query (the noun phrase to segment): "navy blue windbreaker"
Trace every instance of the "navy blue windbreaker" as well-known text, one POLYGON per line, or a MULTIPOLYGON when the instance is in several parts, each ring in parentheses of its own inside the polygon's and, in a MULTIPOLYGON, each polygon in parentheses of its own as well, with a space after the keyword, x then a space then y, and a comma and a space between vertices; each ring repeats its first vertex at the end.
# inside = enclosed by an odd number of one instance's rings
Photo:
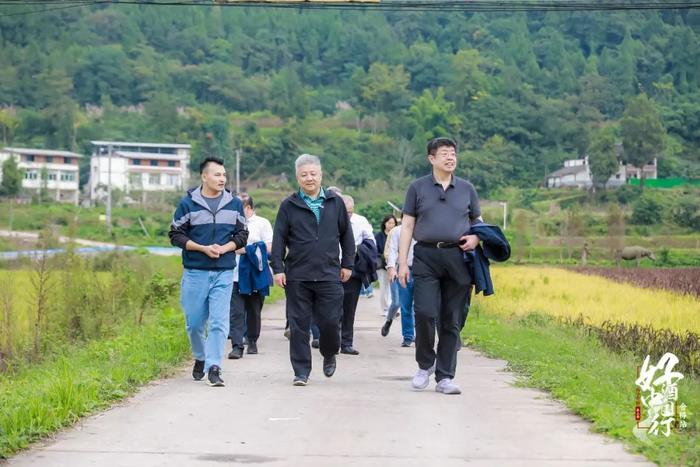
POLYGON ((228 190, 224 190, 222 197, 216 210, 212 212, 201 193, 201 186, 189 190, 179 203, 174 214, 169 233, 171 244, 182 249, 182 260, 184 268, 210 270, 234 269, 236 262, 236 255, 232 250, 217 258, 211 258, 199 251, 188 251, 186 247, 187 241, 191 240, 202 245, 210 245, 214 244, 223 245, 233 240, 238 248, 246 245, 248 234, 245 217, 241 200, 231 194, 228 190))

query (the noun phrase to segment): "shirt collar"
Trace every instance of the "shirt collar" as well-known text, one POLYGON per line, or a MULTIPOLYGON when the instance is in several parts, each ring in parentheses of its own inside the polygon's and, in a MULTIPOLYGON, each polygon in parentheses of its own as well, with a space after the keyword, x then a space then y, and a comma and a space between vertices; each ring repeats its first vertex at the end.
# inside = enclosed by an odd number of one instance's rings
MULTIPOLYGON (((439 186, 443 185, 435 179, 434 173, 431 172, 431 178, 433 182, 434 185, 441 185, 439 186)), ((451 174, 451 178, 450 181, 449 186, 454 188, 454 174, 451 174)))
POLYGON ((315 201, 319 199, 324 199, 325 201, 325 193, 322 187, 321 186, 320 191, 318 197, 314 199, 309 196, 300 188, 299 190, 299 194, 302 199, 305 200, 311 201, 315 201))

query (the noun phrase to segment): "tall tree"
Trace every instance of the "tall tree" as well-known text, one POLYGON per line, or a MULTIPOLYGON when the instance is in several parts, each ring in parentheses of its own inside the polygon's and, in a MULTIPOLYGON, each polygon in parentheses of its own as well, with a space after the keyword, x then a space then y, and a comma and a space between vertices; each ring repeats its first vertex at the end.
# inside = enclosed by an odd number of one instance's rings
POLYGON ((19 168, 15 159, 11 156, 3 162, 1 171, 2 179, 0 183, 0 194, 11 197, 17 196, 21 188, 21 184, 23 176, 23 170, 19 168))
POLYGON ((588 150, 589 163, 594 186, 600 186, 604 187, 608 179, 615 174, 619 167, 615 145, 616 139, 613 127, 608 127, 597 130, 593 135, 591 144, 588 150))
MULTIPOLYGON (((645 94, 641 94, 630 100, 621 120, 621 129, 624 152, 624 159, 629 163, 641 168, 655 158, 660 156, 664 148, 666 130, 662 124, 657 110, 652 101, 645 94)), ((643 170, 640 184, 643 188, 645 176, 643 170)))

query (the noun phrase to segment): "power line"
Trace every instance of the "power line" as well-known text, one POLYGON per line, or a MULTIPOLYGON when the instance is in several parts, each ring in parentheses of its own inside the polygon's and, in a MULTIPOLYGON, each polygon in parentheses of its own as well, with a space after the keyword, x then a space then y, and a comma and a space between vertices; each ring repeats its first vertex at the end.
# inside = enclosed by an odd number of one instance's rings
POLYGON ((50 7, 39 10, 28 10, 0 15, 0 17, 39 14, 59 10, 102 4, 127 5, 178 6, 257 8, 327 10, 366 10, 404 12, 517 12, 540 11, 580 12, 589 11, 632 11, 655 10, 681 10, 700 9, 700 1, 647 1, 635 2, 615 0, 611 1, 572 0, 568 1, 554 0, 547 1, 539 0, 491 0, 459 1, 419 0, 415 1, 397 0, 386 0, 376 3, 351 2, 346 3, 313 1, 282 3, 276 0, 245 1, 231 0, 27 0, 0 0, 0 6, 37 5, 46 5, 50 7))

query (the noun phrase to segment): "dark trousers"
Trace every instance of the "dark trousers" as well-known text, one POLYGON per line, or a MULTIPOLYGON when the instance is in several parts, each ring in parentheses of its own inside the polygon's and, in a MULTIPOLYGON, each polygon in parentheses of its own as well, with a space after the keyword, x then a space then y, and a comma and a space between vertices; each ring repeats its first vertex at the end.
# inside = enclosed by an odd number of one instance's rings
POLYGON ((358 278, 352 278, 343 284, 343 303, 342 316, 340 324, 341 330, 341 348, 353 347, 354 322, 356 310, 362 286, 362 281, 358 278))
POLYGON ((240 294, 239 289, 237 281, 233 287, 230 305, 230 322, 229 337, 233 346, 243 347, 244 334, 249 341, 255 342, 259 338, 261 326, 261 312, 264 302, 264 297, 256 292, 249 295, 240 294))
POLYGON ((338 351, 340 346, 339 323, 342 312, 343 289, 340 282, 320 282, 288 281, 285 288, 287 314, 290 327, 290 358, 295 376, 309 377, 312 366, 312 359, 309 335, 312 319, 318 327, 320 332, 320 353, 325 357, 334 356, 338 351))
POLYGON ((457 351, 462 320, 466 320, 465 311, 470 291, 471 278, 460 249, 456 248, 439 249, 427 247, 417 244, 414 248, 413 274, 414 280, 414 303, 416 327, 416 361, 421 369, 427 369, 436 363, 436 381, 455 377, 457 351), (435 340, 436 330, 438 337, 437 353, 435 349, 435 340))

